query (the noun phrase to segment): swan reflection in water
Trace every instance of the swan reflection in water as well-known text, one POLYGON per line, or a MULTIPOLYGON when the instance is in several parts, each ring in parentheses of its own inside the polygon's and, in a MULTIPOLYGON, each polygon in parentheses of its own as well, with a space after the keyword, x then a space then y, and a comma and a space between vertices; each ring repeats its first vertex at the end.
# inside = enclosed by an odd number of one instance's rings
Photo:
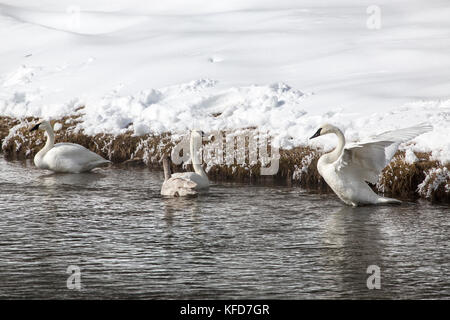
POLYGON ((198 195, 197 197, 162 197, 162 202, 164 206, 164 219, 168 225, 172 225, 174 221, 175 217, 191 216, 195 221, 195 217, 201 215, 201 206, 199 203, 198 195))
POLYGON ((380 224, 377 220, 384 215, 383 211, 389 210, 388 206, 384 207, 373 206, 357 207, 352 207, 344 206, 334 213, 328 215, 327 220, 325 220, 324 239, 326 250, 323 251, 329 263, 330 268, 334 269, 333 273, 337 276, 333 279, 343 292, 348 292, 349 296, 354 292, 360 292, 366 288, 368 292, 366 281, 370 274, 367 273, 367 268, 371 265, 379 266, 383 271, 383 254, 386 245, 384 239, 383 234, 380 230, 380 224))
POLYGON ((65 185, 78 186, 86 186, 91 185, 106 177, 106 174, 98 171, 94 171, 87 173, 80 173, 76 174, 70 173, 51 173, 43 175, 38 176, 37 178, 43 185, 48 187, 53 186, 65 185))
MULTIPOLYGON (((100 184, 103 182, 99 182, 108 176, 101 172, 92 171, 94 172, 73 174, 71 173, 51 173, 35 177, 33 183, 32 187, 41 198, 41 209, 46 210, 50 213, 53 212, 58 212, 58 210, 64 210, 65 207, 69 208, 73 206, 77 207, 80 202, 92 202, 92 204, 101 207, 101 203, 98 202, 103 198, 92 198, 88 195, 93 191, 95 192, 100 184), (57 201, 57 199, 64 199, 64 202, 57 201)), ((105 192, 108 193, 109 187, 106 187, 105 192)))

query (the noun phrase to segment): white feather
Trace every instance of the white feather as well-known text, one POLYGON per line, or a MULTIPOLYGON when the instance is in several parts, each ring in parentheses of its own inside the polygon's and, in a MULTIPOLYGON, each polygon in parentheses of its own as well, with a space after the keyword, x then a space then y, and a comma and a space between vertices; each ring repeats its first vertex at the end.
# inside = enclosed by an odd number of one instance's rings
POLYGON ((349 170, 358 171, 360 176, 367 182, 376 183, 381 172, 392 159, 399 147, 400 143, 408 141, 419 135, 432 130, 432 126, 424 124, 399 130, 388 131, 375 136, 371 137, 368 142, 354 143, 346 144, 341 156, 336 164, 337 170, 349 170))

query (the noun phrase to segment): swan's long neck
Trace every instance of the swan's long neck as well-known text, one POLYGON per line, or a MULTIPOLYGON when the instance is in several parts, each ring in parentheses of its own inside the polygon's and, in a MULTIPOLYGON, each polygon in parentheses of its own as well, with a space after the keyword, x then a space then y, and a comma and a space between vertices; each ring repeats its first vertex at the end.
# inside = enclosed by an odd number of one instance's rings
POLYGON ((206 178, 207 178, 207 176, 203 169, 202 165, 201 164, 200 150, 202 145, 201 137, 193 136, 191 136, 190 143, 190 151, 192 162, 193 167, 195 172, 196 173, 206 178))
POLYGON ((46 127, 46 130, 45 134, 47 137, 46 143, 43 149, 42 149, 38 152, 37 156, 42 157, 51 149, 53 148, 55 140, 55 136, 53 131, 51 127, 50 128, 46 127))
POLYGON ((327 159, 329 163, 335 162, 341 155, 345 146, 345 138, 341 130, 337 128, 336 129, 334 133, 335 133, 338 139, 338 143, 335 149, 331 152, 327 154, 327 159))
POLYGON ((163 165, 165 180, 166 181, 170 179, 171 175, 170 163, 168 157, 164 157, 163 160, 163 165))

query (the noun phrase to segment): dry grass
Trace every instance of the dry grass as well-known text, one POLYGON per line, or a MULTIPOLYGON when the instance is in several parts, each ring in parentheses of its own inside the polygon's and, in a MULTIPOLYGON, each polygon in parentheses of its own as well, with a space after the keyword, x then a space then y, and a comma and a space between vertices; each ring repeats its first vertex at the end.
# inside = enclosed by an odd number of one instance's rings
POLYGON ((309 147, 297 147, 290 150, 280 150, 280 169, 278 175, 280 179, 286 179, 287 183, 293 182, 304 188, 309 188, 324 192, 331 192, 331 190, 319 173, 317 169, 317 162, 321 155, 317 150, 314 150, 309 147))
POLYGON ((383 171, 378 185, 378 189, 386 194, 395 196, 406 199, 409 198, 417 198, 418 196, 416 191, 418 186, 425 178, 425 171, 439 164, 435 161, 430 161, 430 154, 422 154, 417 158, 422 159, 416 163, 410 164, 404 161, 404 151, 398 151, 391 162, 383 171))
MULTIPOLYGON (((62 124, 62 129, 55 133, 56 142, 70 142, 80 144, 117 164, 123 164, 128 166, 145 165, 151 168, 161 169, 161 159, 164 154, 168 154, 178 141, 174 141, 169 133, 160 135, 133 136, 131 131, 120 135, 100 134, 89 136, 76 129, 76 125, 79 121, 79 116, 71 116, 51 122, 53 126, 55 122, 62 124)), ((250 165, 248 151, 249 140, 245 140, 245 145, 247 149, 245 165, 239 165, 235 162, 227 165, 223 163, 214 165, 208 168, 208 176, 213 180, 243 181, 255 183, 275 182, 290 185, 294 184, 305 188, 322 192, 332 192, 317 171, 317 162, 321 154, 316 150, 306 147, 297 147, 290 150, 280 150, 279 170, 275 176, 260 176, 261 167, 259 163, 250 165)), ((404 152, 399 151, 389 165, 384 169, 377 185, 372 187, 376 190, 388 196, 405 199, 414 199, 420 197, 435 201, 450 203, 450 175, 436 174, 433 170, 440 168, 446 168, 450 171, 450 165, 444 166, 437 162, 430 159, 430 154, 424 153, 415 155, 421 160, 410 165, 404 161, 404 152), (422 184, 420 191, 417 187, 422 184)), ((5 156, 9 159, 21 159, 32 158, 44 146, 45 138, 41 131, 28 132, 38 119, 28 118, 21 121, 0 116, 0 140, 5 142, 2 147, 5 156), (10 128, 14 128, 9 134, 10 128)), ((172 164, 172 171, 177 172, 192 169, 190 165, 184 167, 172 164)), ((255 128, 247 128, 251 131, 255 128)), ((270 144, 268 148, 270 153, 270 144)))
POLYGON ((0 146, 3 142, 4 138, 8 135, 10 128, 11 128, 19 123, 21 121, 7 117, 0 117, 0 146))
MULTIPOLYGON (((76 130, 76 124, 79 123, 78 116, 73 116, 51 121, 52 127, 57 122, 62 124, 62 129, 55 132, 55 138, 56 142, 67 142, 79 144, 115 163, 138 164, 146 164, 151 166, 160 161, 160 155, 168 150, 173 145, 169 134, 156 136, 148 135, 138 137, 129 132, 115 136, 110 134, 98 134, 94 136, 88 136, 81 130, 76 130), (153 155, 145 158, 147 154, 153 155)), ((20 122, 11 123, 9 130, 16 125, 17 126, 10 136, 4 135, 2 141, 7 140, 2 146, 2 150, 7 159, 22 159, 33 158, 36 153, 45 145, 45 138, 43 131, 29 131, 38 120, 37 118, 28 118, 20 122)))

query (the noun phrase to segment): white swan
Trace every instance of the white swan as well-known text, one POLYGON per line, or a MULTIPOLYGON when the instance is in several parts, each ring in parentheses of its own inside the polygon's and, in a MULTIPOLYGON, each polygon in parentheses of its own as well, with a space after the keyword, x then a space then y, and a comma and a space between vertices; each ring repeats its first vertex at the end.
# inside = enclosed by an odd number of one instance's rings
POLYGON ((161 189, 161 195, 166 196, 194 196, 198 194, 199 190, 204 190, 209 188, 209 180, 201 165, 199 152, 204 134, 201 130, 192 130, 190 136, 190 153, 194 170, 196 172, 188 172, 171 174, 170 169, 169 158, 164 156, 163 163, 165 179, 161 189))
POLYGON ((324 124, 317 131, 310 139, 333 133, 338 137, 338 146, 331 152, 321 156, 317 164, 318 171, 327 183, 343 202, 353 206, 369 204, 402 203, 398 200, 379 196, 372 190, 366 182, 375 184, 378 180, 379 175, 383 169, 391 160, 401 143, 409 140, 432 129, 432 127, 424 124, 403 129, 386 132, 373 137, 368 142, 354 143, 346 144, 344 135, 338 128, 329 124, 324 124))
POLYGON ((55 138, 54 132, 49 122, 44 120, 35 125, 30 131, 39 130, 37 129, 44 130, 47 137, 47 140, 44 148, 39 151, 34 158, 34 163, 38 168, 50 170, 55 172, 78 173, 89 171, 95 168, 108 165, 110 161, 105 159, 93 152, 80 145, 71 143, 62 143, 54 144, 55 138))

